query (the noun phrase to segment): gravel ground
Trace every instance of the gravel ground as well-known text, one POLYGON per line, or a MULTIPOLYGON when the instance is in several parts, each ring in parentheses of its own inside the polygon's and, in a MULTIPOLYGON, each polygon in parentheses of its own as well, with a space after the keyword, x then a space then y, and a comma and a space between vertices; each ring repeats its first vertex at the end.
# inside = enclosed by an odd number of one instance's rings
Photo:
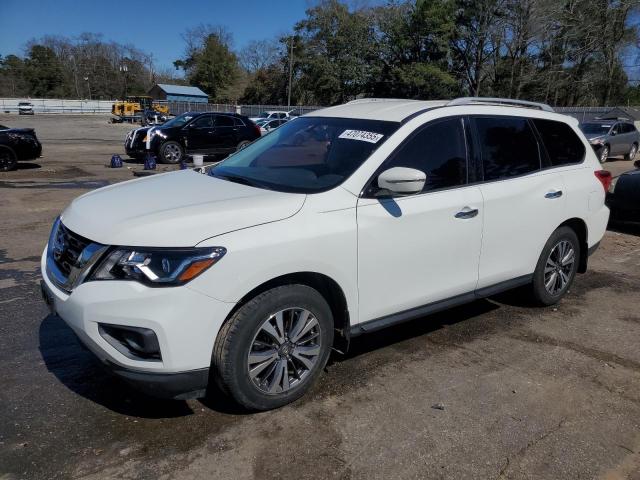
MULTIPOLYGON (((277 411, 248 415, 238 411, 218 393, 203 401, 163 402, 139 395, 99 369, 60 319, 48 315, 38 292, 38 260, 53 219, 70 200, 94 187, 132 178, 131 170, 104 168, 112 153, 122 153, 122 140, 129 126, 107 124, 108 116, 47 116, 23 117, 0 115, 0 125, 34 126, 44 145, 45 157, 0 177, 1 222, 0 237, 0 479, 96 478, 164 478, 351 478, 640 479, 640 228, 619 227, 607 233, 586 274, 578 277, 569 295, 557 307, 532 308, 516 292, 484 300, 354 340, 350 354, 334 356, 316 388, 302 400, 277 411)), ((630 162, 610 161, 606 167, 617 174, 632 167, 630 162)))

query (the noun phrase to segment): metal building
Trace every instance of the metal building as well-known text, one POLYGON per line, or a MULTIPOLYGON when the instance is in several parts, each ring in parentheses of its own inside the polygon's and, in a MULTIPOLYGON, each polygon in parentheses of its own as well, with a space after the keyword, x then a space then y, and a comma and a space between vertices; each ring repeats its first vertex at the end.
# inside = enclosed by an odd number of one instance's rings
POLYGON ((208 95, 197 87, 165 84, 156 84, 150 89, 148 93, 153 99, 177 102, 208 103, 208 95))

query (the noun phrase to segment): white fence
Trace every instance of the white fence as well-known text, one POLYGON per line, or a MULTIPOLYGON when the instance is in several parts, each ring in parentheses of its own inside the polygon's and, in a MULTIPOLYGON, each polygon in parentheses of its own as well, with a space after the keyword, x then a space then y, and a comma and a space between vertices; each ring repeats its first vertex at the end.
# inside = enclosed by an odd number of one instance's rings
POLYGON ((111 113, 111 108, 114 101, 106 100, 79 100, 57 99, 40 99, 18 98, 0 98, 0 112, 5 113, 14 113, 18 112, 18 103, 23 102, 28 102, 32 104, 35 113, 59 113, 74 114, 72 113, 84 114, 88 113, 93 114, 102 114, 111 113))

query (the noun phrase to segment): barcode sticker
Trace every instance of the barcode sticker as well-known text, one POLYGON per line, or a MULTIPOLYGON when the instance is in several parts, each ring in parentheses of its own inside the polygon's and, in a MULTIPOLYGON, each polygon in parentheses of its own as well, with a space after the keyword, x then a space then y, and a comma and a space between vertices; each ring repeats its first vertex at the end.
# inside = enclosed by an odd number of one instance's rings
POLYGON ((346 130, 340 134, 338 138, 344 139, 348 139, 368 142, 371 143, 377 143, 384 135, 372 132, 356 130, 346 130))

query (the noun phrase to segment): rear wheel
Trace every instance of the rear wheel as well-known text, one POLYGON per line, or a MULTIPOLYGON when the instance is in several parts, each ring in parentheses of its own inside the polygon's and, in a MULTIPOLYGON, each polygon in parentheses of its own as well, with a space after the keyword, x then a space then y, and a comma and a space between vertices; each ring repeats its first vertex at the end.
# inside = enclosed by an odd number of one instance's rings
POLYGON ((184 150, 182 146, 177 142, 173 141, 168 141, 163 144, 160 148, 160 157, 163 163, 175 164, 180 162, 184 155, 184 150))
POLYGON ((333 319, 329 305, 317 291, 305 285, 286 285, 269 290, 255 297, 237 310, 221 329, 215 343, 212 365, 216 380, 225 392, 229 393, 237 403, 250 410, 266 410, 276 408, 292 402, 301 397, 312 385, 319 376, 328 359, 333 339, 333 319))
POLYGON ((250 144, 251 142, 247 140, 243 141, 241 141, 237 146, 237 150, 240 150, 244 148, 250 144))
POLYGON ((542 251, 535 270, 532 287, 533 298, 542 305, 551 305, 557 303, 566 293, 570 287, 575 277, 580 256, 580 243, 574 230, 568 227, 560 227, 550 237, 542 251))
POLYGON ((634 160, 635 157, 638 150, 638 145, 634 144, 633 143, 628 154, 625 155, 624 159, 627 160, 634 160))
POLYGON ((0 172, 5 172, 13 170, 17 168, 17 159, 15 154, 10 150, 6 148, 0 148, 0 172))

